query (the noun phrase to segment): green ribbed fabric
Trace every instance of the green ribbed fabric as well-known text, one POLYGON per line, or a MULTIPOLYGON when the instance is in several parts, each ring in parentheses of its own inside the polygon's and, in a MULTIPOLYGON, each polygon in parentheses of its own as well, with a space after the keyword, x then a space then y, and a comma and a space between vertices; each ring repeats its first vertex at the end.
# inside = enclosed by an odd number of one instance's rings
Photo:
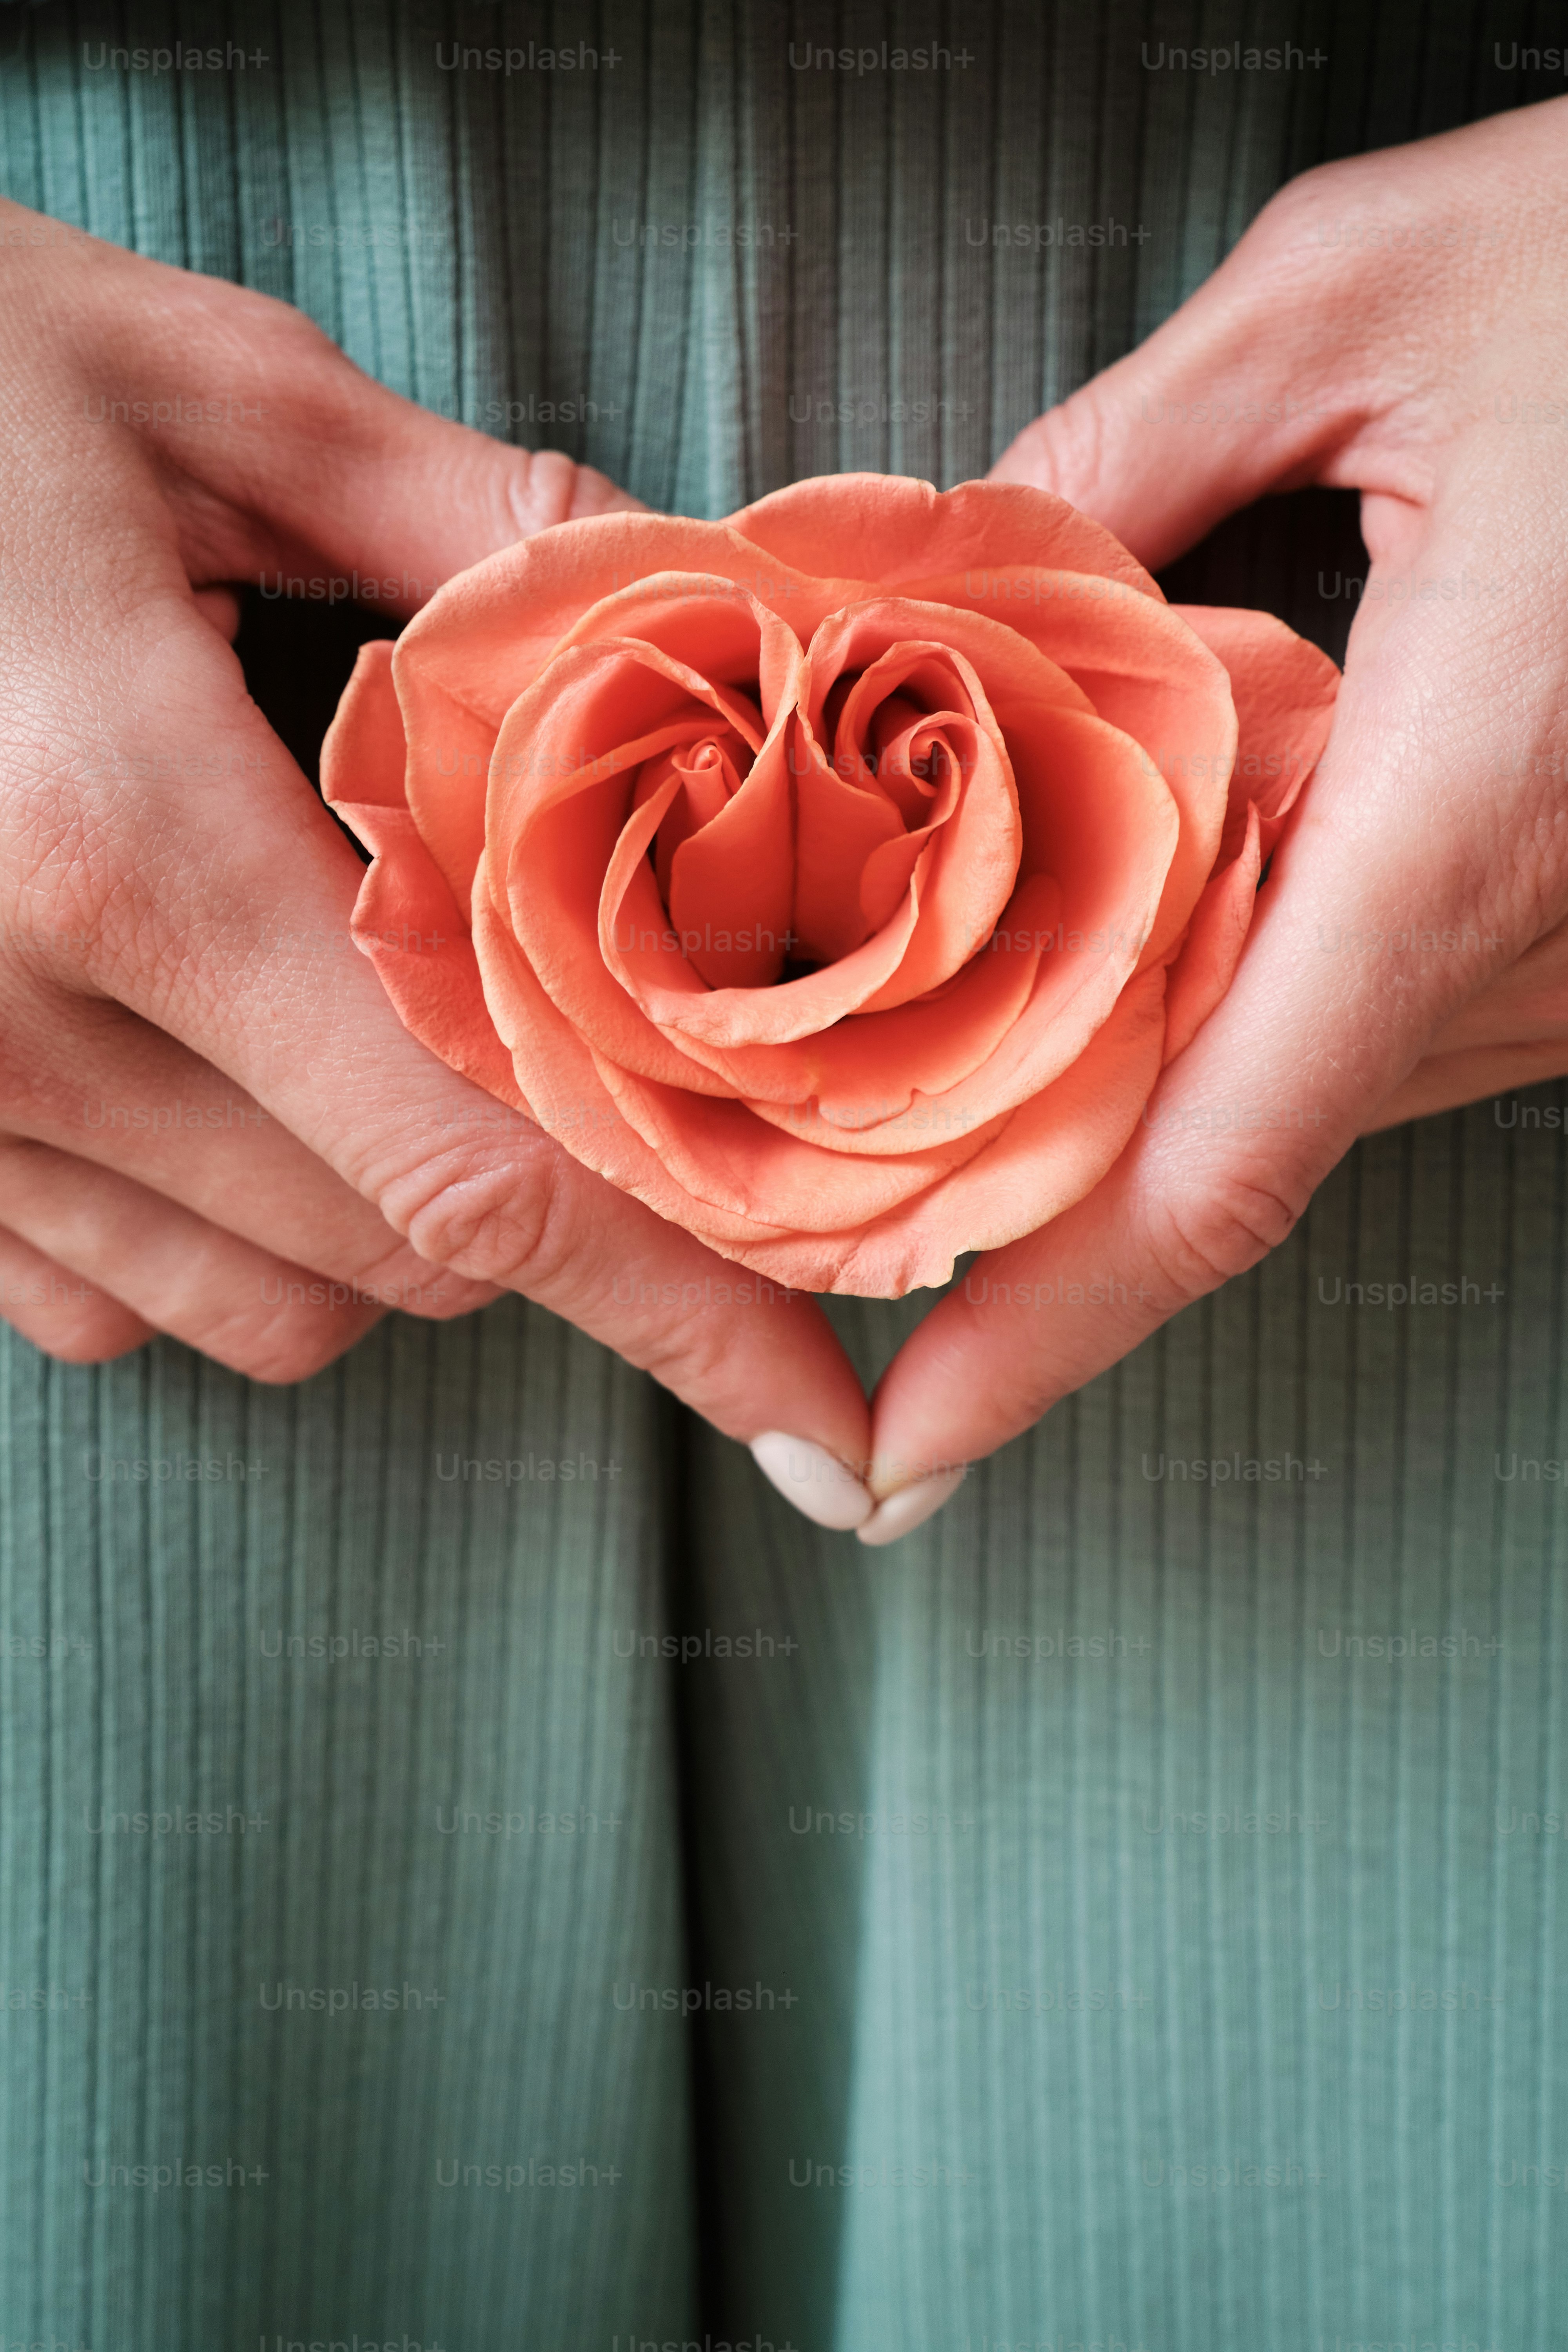
POLYGON ((669 1686, 616 1641, 663 1632, 659 1404, 626 1368, 558 1323, 513 1303, 455 1327, 389 1322, 331 1373, 289 1392, 252 1387, 170 1344, 86 1378, 9 1339, 4 1370, 6 1478, 0 1570, 4 1875, 0 1879, 0 2001, 41 1994, 40 2006, 0 2008, 0 2137, 5 2147, 5 2339, 165 2347, 351 2336, 456 2346, 557 2338, 520 2329, 625 2303, 668 2332, 690 2307, 689 2067, 675 2022, 618 2013, 616 1986, 685 1979, 669 1686), (584 2190, 527 2184, 527 2168, 589 2163, 602 2178, 584 2190), (137 2185, 135 2167, 204 2167, 197 2184, 137 2185))
MULTIPOLYGON (((1561 2344, 1567 2114, 1560 1893, 1567 1804, 1563 1358, 1565 1088, 1470 1110, 1365 1144, 1325 1186, 1291 1244, 983 1467, 930 1528, 886 1555, 815 1532, 761 1485, 749 1462, 594 1346, 516 1302, 438 1329, 392 1318, 335 1369, 292 1392, 257 1390, 169 1344, 91 1372, 0 1339, 0 2342, 157 2352, 360 2340, 462 2352, 576 2352, 709 2335, 816 2352, 1106 2351, 1561 2344), (1454 1307, 1386 1310, 1346 1289, 1409 1277, 1474 1286, 1454 1307), (683 2017, 631 2004, 688 1988, 752 1989, 752 2009, 683 2017), (666 1634, 751 1637, 752 1655, 669 1663, 666 1634), (153 2188, 113 2168, 218 2166, 223 2182, 153 2188)), ((0 184, 16 198, 137 248, 296 300, 374 375, 449 415, 591 459, 657 504, 712 515, 805 472, 868 465, 956 480, 1179 302, 1293 171, 1549 93, 1497 60, 1552 30, 1500 5, 916 6, 746 5, 153 7, 94 18, 54 0, 0 23, 0 184), (180 40, 264 51, 266 64, 209 77, 115 71, 98 47, 180 40), (1289 73, 1195 75, 1148 59, 1237 38, 1323 55, 1289 73), (596 71, 447 71, 442 55, 590 43, 596 71), (888 41, 967 53, 928 73, 797 63, 888 41), (994 227, 1122 223, 1126 246, 995 245, 994 227)), ((1184 594, 1265 604, 1338 651, 1359 547, 1346 500, 1318 495, 1239 519, 1172 575, 1184 594)), ((868 1376, 921 1307, 834 1307, 868 1376)))

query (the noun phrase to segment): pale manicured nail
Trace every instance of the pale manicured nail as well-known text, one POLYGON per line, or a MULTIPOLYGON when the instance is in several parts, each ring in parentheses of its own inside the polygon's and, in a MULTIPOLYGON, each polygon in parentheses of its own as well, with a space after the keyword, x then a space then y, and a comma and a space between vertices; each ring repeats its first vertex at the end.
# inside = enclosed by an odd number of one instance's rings
POLYGON ((751 1450, 761 1470, 776 1490, 816 1525, 839 1531, 858 1528, 876 1508, 873 1497, 858 1476, 821 1445, 781 1432, 765 1432, 751 1442, 751 1450))
POLYGON ((959 1465, 909 1485, 879 1504, 874 1511, 858 1528, 858 1541, 877 1548, 896 1542, 931 1517, 954 1493, 965 1475, 965 1465, 959 1465))

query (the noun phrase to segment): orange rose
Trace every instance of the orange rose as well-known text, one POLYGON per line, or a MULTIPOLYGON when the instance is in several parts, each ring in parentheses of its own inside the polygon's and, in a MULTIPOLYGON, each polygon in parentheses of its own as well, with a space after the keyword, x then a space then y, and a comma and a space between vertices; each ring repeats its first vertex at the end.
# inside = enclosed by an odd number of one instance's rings
POLYGON ((1158 1077, 1227 989, 1247 931, 1261 862, 1323 747, 1339 678, 1331 662, 1268 615, 1174 606, 1110 534, 1047 492, 977 482, 942 494, 918 480, 859 474, 804 481, 717 523, 622 513, 559 525, 449 582, 396 642, 365 646, 322 751, 323 791, 374 854, 353 923, 408 1028, 452 1066, 531 1118, 579 1160, 735 1260, 792 1286, 887 1297, 948 1279, 956 1253, 1008 1243, 1078 1202, 1119 1157, 1158 1077))

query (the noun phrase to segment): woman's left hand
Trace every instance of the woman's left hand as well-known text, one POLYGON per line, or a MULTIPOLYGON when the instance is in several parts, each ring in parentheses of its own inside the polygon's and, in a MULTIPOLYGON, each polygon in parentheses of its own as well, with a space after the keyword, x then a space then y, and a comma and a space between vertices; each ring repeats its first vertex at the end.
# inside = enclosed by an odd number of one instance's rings
POLYGON ((1270 491, 1315 483, 1359 488, 1370 563, 1330 743, 1274 859, 1232 990, 1165 1073, 1131 1144, 1094 1192, 1044 1229, 980 1260, 894 1359, 875 1398, 873 1486, 912 1525, 951 1488, 950 1465, 984 1455, 1119 1359, 1171 1315, 1256 1264, 1289 1234, 1315 1187, 1361 1133, 1568 1071, 1568 468, 1563 462, 1568 367, 1568 99, 1310 173, 1275 197, 1215 275, 1148 342, 1025 432, 994 472, 1056 489, 1112 530, 1151 569, 1168 562, 1229 512, 1270 491))

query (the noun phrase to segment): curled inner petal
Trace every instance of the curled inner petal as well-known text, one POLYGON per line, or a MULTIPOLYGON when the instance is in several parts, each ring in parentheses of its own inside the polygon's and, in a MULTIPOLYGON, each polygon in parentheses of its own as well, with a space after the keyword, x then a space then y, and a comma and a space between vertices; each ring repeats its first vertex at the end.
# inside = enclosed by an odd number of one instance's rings
POLYGON ((634 807, 639 807, 671 777, 678 779, 685 789, 676 795, 656 837, 654 851, 659 889, 668 906, 675 854, 684 842, 720 814, 739 788, 742 775, 751 770, 752 752, 733 729, 726 729, 678 746, 643 764, 634 794, 634 807))
POLYGON ((971 631, 969 650, 943 641, 944 614, 899 599, 868 601, 830 617, 815 635, 807 654, 808 698, 803 711, 795 923, 810 950, 844 956, 885 928, 925 870, 921 916, 900 964, 859 1009, 906 1002, 951 978, 976 949, 997 917, 1016 880, 1022 838, 1016 793, 1005 741, 970 652, 983 635, 985 654, 1003 657, 1007 631, 971 631))

